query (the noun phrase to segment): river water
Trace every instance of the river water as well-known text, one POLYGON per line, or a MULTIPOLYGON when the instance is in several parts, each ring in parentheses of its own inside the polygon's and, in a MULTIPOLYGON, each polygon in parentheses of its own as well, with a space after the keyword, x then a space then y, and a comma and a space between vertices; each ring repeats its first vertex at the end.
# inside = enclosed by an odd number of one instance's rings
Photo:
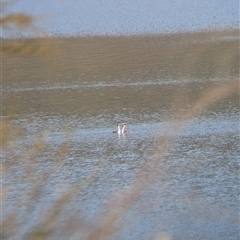
MULTIPOLYGON (((238 28, 239 24, 239 1, 235 0, 213 0, 210 2, 206 0, 199 1, 183 0, 176 1, 172 0, 158 0, 140 1, 114 0, 110 1, 104 0, 99 1, 97 0, 86 1, 62 0, 59 3, 54 0, 44 1, 33 0, 30 2, 26 0, 22 0, 4 6, 4 13, 17 13, 21 12, 29 14, 35 18, 34 26, 38 26, 33 33, 40 35, 44 34, 51 35, 72 36, 81 35, 122 35, 145 34, 154 34, 187 31, 198 31, 201 29, 224 28, 229 28, 233 27, 238 28)), ((15 33, 10 31, 11 35, 24 35, 23 31, 15 33)), ((9 35, 9 29, 3 29, 3 34, 9 35)), ((32 31, 27 33, 32 35, 32 31)))
MULTIPOLYGON (((238 43, 236 32, 220 32, 141 37, 94 37, 63 39, 43 40, 43 44, 52 48, 59 46, 61 53, 41 57, 16 55, 6 57, 3 66, 3 120, 7 133, 3 143, 4 191, 4 219, 14 213, 15 218, 11 223, 16 228, 3 232, 12 239, 28 234, 46 223, 46 215, 57 207, 54 202, 75 187, 81 188, 63 203, 58 203, 64 213, 55 216, 54 221, 48 223, 54 230, 48 239, 87 239, 89 232, 93 232, 105 221, 106 217, 114 216, 116 208, 121 210, 114 224, 119 227, 110 239, 201 239, 239 239, 239 92, 232 92, 206 107, 196 104, 209 90, 224 85, 231 85, 238 77, 237 49, 238 43), (118 122, 127 122, 127 128, 132 132, 124 135, 113 134, 118 122), (200 108, 199 113, 188 118, 184 116, 193 108, 200 108), (129 204, 129 195, 133 199, 129 204), (110 212, 105 212, 110 205, 110 212)), ((110 220, 107 228, 114 229, 110 220)))

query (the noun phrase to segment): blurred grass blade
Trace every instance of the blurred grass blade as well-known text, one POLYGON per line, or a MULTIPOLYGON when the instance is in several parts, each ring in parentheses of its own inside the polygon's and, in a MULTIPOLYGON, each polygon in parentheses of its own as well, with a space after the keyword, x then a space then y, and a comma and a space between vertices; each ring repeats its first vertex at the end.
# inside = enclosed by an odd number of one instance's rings
POLYGON ((0 25, 3 27, 16 26, 14 27, 20 28, 24 28, 28 26, 32 23, 33 19, 31 16, 24 14, 10 14, 6 16, 1 18, 0 21, 0 25))

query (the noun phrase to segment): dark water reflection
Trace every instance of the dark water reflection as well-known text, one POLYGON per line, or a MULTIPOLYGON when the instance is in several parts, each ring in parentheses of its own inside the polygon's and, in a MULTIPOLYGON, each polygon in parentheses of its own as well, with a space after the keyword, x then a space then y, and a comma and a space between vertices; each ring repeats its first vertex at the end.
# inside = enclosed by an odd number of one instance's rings
MULTIPOLYGON (((73 198, 67 208, 67 214, 79 213, 84 219, 91 220, 101 213, 110 195, 128 189, 141 173, 138 181, 143 181, 143 177, 155 176, 155 181, 140 196, 125 215, 123 227, 118 233, 117 239, 149 239, 165 233, 173 239, 238 239, 239 217, 238 186, 239 182, 239 140, 238 105, 239 95, 235 93, 217 102, 190 121, 186 123, 186 128, 178 131, 182 124, 179 116, 185 113, 208 88, 227 82, 234 77, 196 78, 192 77, 176 78, 155 78, 150 74, 145 78, 131 80, 127 74, 125 78, 115 78, 110 81, 95 78, 78 81, 63 81, 63 76, 59 82, 57 72, 53 83, 41 81, 32 83, 16 82, 9 77, 11 84, 6 83, 4 97, 4 114, 7 119, 8 108, 15 106, 10 119, 11 133, 18 129, 18 135, 3 148, 4 163, 8 170, 4 184, 10 191, 6 198, 4 214, 9 214, 18 203, 15 199, 20 199, 23 207, 19 207, 19 216, 25 223, 22 233, 39 222, 39 216, 62 194, 74 186, 83 186, 82 191, 73 198), (126 121, 132 132, 124 137, 112 133, 118 121, 126 121), (173 141, 169 150, 159 155, 158 150, 166 140, 173 141), (40 185, 40 196, 33 200, 30 196, 30 191, 36 185, 40 185), (144 172, 143 167, 152 163, 155 165, 144 172), (34 210, 27 213, 27 209, 32 207, 34 201, 34 210), (47 180, 42 183, 42 176, 47 180)), ((71 78, 70 71, 66 73, 71 78)))

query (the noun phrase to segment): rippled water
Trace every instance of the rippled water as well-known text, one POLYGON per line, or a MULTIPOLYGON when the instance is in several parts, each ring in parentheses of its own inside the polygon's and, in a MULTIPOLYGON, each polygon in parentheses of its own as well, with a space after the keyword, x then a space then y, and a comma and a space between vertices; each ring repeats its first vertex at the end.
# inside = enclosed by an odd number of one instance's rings
MULTIPOLYGON (((15 84, 6 84, 4 91, 4 119, 9 119, 10 132, 8 145, 3 148, 4 163, 8 171, 4 184, 9 190, 6 200, 4 214, 9 214, 20 201, 18 218, 25 223, 19 234, 27 232, 29 227, 34 226, 40 221, 42 215, 60 195, 75 186, 82 186, 82 191, 73 197, 67 206, 67 214, 78 214, 85 220, 92 221, 102 212, 111 195, 131 188, 132 184, 137 181, 142 182, 154 176, 154 180, 139 196, 123 216, 121 230, 117 232, 116 239, 149 239, 166 234, 172 239, 239 239, 239 134, 239 94, 235 93, 213 104, 191 120, 184 122, 181 118, 208 89, 229 82, 231 78, 218 76, 210 78, 179 77, 157 77, 153 74, 144 75, 140 78, 131 79, 131 74, 121 78, 98 77, 91 77, 70 80, 64 76, 60 77, 58 72, 54 72, 54 82, 41 81, 19 82, 9 79, 15 84), (117 122, 127 122, 131 134, 123 135, 113 134, 117 122), (40 185, 39 193, 36 198, 31 197, 30 189, 40 185), (161 153, 160 148, 167 143, 166 148, 161 153)), ((41 75, 42 70, 32 67, 37 72, 41 75)), ((129 66, 130 70, 134 71, 135 67, 129 66)), ((71 72, 65 73, 71 78, 71 72)))

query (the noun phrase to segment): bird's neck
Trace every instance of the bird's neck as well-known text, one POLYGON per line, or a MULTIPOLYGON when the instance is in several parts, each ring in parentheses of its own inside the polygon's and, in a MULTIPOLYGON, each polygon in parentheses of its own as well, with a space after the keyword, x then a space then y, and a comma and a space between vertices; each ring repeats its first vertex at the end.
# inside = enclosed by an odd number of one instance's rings
POLYGON ((119 135, 121 133, 121 129, 119 125, 118 127, 118 131, 119 135))
POLYGON ((125 126, 124 124, 122 131, 123 134, 125 131, 126 124, 125 126))

